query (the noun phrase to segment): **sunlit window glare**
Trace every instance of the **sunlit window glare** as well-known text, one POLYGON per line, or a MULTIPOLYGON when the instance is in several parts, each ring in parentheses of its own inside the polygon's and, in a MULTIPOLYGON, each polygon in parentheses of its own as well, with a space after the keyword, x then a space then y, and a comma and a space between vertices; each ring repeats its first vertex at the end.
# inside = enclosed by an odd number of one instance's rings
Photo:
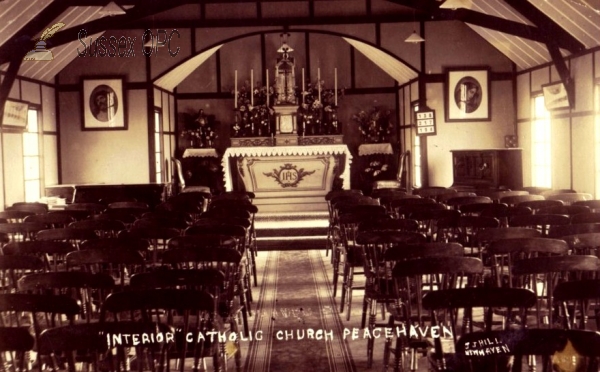
POLYGON ((544 104, 544 98, 541 94, 533 99, 532 141, 532 185, 536 187, 545 187, 552 188, 551 173, 551 125, 550 116, 544 104))

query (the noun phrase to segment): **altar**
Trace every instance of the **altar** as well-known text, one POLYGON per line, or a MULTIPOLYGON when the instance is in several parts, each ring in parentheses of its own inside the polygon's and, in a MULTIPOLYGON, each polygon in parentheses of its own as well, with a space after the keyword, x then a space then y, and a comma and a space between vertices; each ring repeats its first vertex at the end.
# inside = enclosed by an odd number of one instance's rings
POLYGON ((332 145, 255 147, 231 147, 226 150, 222 159, 225 187, 227 191, 244 189, 255 193, 255 204, 259 205, 260 210, 266 212, 290 212, 327 211, 327 205, 324 197, 331 189, 336 178, 341 178, 344 189, 350 189, 350 167, 352 156, 347 145, 332 145))

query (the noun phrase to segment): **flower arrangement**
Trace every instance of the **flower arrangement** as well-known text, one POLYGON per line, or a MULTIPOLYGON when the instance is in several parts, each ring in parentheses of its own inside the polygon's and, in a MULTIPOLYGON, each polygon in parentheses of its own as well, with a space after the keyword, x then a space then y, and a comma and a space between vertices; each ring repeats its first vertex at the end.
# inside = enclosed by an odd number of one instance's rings
POLYGON ((214 147, 214 142, 218 137, 214 129, 214 125, 207 115, 205 115, 203 110, 201 109, 191 123, 186 124, 186 129, 181 132, 181 136, 187 138, 191 143, 191 147, 209 148, 214 147))
POLYGON ((370 162, 368 167, 363 170, 366 174, 366 175, 372 178, 374 178, 387 171, 389 167, 389 165, 384 163, 384 162, 379 160, 375 160, 370 162))
MULTIPOLYGON (((341 126, 337 119, 337 108, 335 105, 335 90, 331 89, 327 90, 323 89, 324 81, 318 81, 314 84, 309 83, 305 91, 299 91, 299 95, 303 97, 302 103, 298 111, 299 124, 303 135, 322 134, 337 134, 341 133, 341 126), (319 89, 321 92, 321 99, 319 99, 319 89)), ((338 97, 342 97, 344 93, 344 89, 338 89, 338 97)))
POLYGON ((379 143, 387 141, 387 136, 392 133, 391 110, 384 110, 377 106, 375 106, 369 111, 362 110, 352 116, 353 119, 359 124, 359 128, 364 139, 364 142, 369 143, 379 143))
MULTIPOLYGON (((236 115, 231 134, 234 137, 240 137, 245 136, 250 137, 271 135, 272 126, 271 125, 271 119, 275 111, 270 107, 275 98, 275 89, 270 86, 256 86, 251 89, 247 80, 238 92, 238 101, 237 105, 240 116, 236 115), (267 96, 268 97, 269 104, 267 106, 267 96)), ((231 94, 236 94, 233 90, 231 94)))

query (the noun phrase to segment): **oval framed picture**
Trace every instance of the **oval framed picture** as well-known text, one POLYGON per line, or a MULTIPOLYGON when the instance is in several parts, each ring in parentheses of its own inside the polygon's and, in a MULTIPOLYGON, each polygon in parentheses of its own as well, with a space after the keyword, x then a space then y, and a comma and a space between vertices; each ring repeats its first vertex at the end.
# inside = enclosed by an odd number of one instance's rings
POLYGON ((446 69, 446 75, 445 98, 445 113, 447 122, 475 121, 491 121, 490 104, 489 73, 489 68, 483 67, 482 68, 456 69, 446 69))
POLYGON ((83 78, 82 83, 82 108, 83 115, 82 130, 123 130, 127 129, 126 114, 123 90, 123 77, 112 77, 102 78, 94 77, 92 78, 83 78))

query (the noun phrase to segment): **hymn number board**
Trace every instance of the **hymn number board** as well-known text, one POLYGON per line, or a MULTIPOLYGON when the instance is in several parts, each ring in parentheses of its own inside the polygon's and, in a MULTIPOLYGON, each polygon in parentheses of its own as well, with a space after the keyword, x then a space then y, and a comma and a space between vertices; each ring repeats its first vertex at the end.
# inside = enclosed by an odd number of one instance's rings
POLYGON ((417 135, 427 136, 428 135, 436 135, 435 111, 428 109, 424 109, 416 112, 417 135))

